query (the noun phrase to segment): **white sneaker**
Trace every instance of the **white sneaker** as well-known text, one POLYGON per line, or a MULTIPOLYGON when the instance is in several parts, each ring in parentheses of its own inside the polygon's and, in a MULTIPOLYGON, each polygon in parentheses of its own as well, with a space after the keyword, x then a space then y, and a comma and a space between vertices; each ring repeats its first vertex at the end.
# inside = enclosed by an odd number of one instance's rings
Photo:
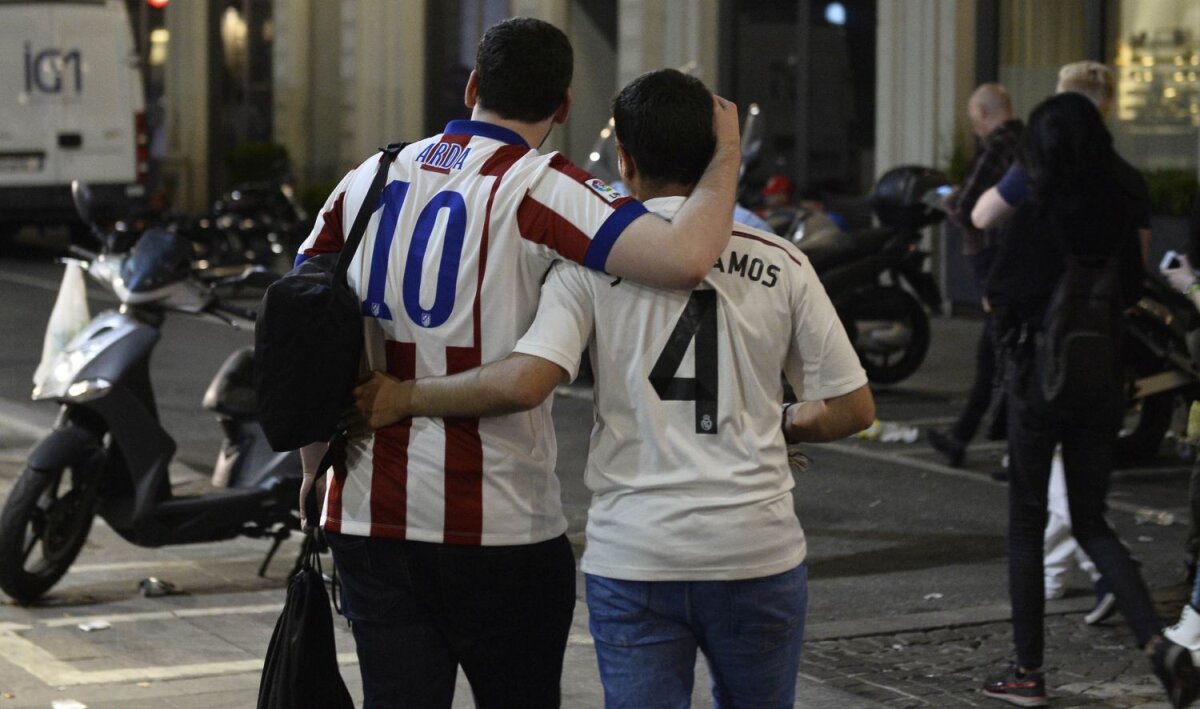
POLYGON ((1191 653, 1194 661, 1200 662, 1200 613, 1188 603, 1183 609, 1179 621, 1174 625, 1166 629, 1163 634, 1166 638, 1179 645, 1186 647, 1191 653))

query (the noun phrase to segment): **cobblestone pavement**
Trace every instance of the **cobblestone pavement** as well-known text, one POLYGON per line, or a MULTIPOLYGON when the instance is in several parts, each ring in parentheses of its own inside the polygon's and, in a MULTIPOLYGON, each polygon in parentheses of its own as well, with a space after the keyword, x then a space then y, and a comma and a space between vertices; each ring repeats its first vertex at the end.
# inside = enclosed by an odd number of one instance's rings
MULTIPOLYGON (((1005 706, 979 693, 984 678, 1007 665, 1012 656, 1010 627, 1007 620, 949 628, 811 641, 806 644, 802 673, 830 686, 885 706, 899 708, 1005 706)), ((1046 674, 1051 707, 1142 708, 1170 707, 1143 654, 1137 650, 1133 636, 1119 615, 1095 627, 1082 624, 1082 612, 1046 616, 1046 674)), ((1160 617, 1176 618, 1182 600, 1159 602, 1160 617)))

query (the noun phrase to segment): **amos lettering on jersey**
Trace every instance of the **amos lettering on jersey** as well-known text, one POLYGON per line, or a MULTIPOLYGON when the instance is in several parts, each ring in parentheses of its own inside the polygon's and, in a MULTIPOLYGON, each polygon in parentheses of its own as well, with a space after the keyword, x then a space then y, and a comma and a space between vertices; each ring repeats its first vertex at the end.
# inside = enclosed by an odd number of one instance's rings
POLYGON ((780 266, 773 264, 769 264, 761 259, 743 254, 739 255, 737 251, 730 251, 728 263, 725 263, 720 256, 714 265, 715 269, 723 273, 739 276, 761 284, 766 287, 771 288, 777 283, 780 266))
POLYGON ((462 136, 445 136, 441 142, 428 144, 415 158, 415 162, 420 163, 423 170, 447 174, 452 170, 459 170, 463 168, 471 149, 453 140, 462 136))

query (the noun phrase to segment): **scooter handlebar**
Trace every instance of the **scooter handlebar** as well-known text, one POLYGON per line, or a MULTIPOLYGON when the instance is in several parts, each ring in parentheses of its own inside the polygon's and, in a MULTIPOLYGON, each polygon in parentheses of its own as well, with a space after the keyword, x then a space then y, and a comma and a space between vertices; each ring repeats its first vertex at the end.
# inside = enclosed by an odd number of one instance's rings
POLYGON ((69 256, 89 262, 95 261, 98 257, 98 254, 79 246, 72 244, 67 247, 67 252, 69 256))

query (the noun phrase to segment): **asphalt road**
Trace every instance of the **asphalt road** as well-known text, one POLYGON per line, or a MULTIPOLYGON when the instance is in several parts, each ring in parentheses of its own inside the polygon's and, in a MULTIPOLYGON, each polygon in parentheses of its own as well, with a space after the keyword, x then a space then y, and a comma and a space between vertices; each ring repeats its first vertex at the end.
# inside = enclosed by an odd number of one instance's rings
MULTIPOLYGON (((860 635, 874 628, 918 627, 933 618, 1001 619, 1007 602, 1004 548, 1006 489, 988 475, 999 467, 1004 444, 980 442, 970 449, 965 469, 950 469, 921 440, 914 443, 851 440, 809 448, 814 467, 796 477, 795 506, 808 537, 811 586, 809 616, 810 638, 860 635)), ((253 648, 264 647, 275 612, 261 610, 281 603, 285 562, 277 561, 266 579, 255 578, 253 570, 267 543, 253 540, 155 550, 137 549, 101 527, 76 566, 41 609, 0 608, 0 622, 29 625, 23 638, 40 651, 74 647, 52 618, 125 612, 146 613, 162 606, 235 608, 255 621, 229 627, 164 664, 184 668, 220 657, 253 664, 253 648), (167 578, 190 592, 168 601, 139 598, 136 583, 149 574, 167 578)), ((22 452, 54 419, 53 405, 29 402, 30 378, 40 355, 41 339, 62 271, 43 252, 0 258, 0 440, 0 476, 6 489, 21 465, 22 452)), ((212 375, 232 349, 251 343, 251 334, 217 322, 177 316, 168 319, 151 367, 164 425, 179 441, 179 461, 202 473, 215 457, 221 435, 212 416, 198 404, 212 375)), ((1150 464, 1119 472, 1114 483, 1112 520, 1137 555, 1151 588, 1177 590, 1187 514, 1184 505, 1188 466, 1166 454, 1150 464), (1168 526, 1144 521, 1141 509, 1171 514, 1176 521, 1168 526)), ((897 386, 876 391, 879 419, 920 427, 948 425, 961 407, 971 376, 971 359, 978 322, 938 317, 929 359, 913 378, 897 386)), ((554 407, 560 454, 559 467, 572 536, 581 537, 589 496, 581 477, 591 416, 587 387, 576 386, 560 391, 554 407)), ((150 663, 152 651, 133 642, 133 647, 108 647, 106 651, 126 654, 122 666, 138 668, 150 663)), ((232 674, 230 696, 245 696, 257 676, 243 667, 232 674)), ((1086 606, 1091 592, 1085 577, 1077 573, 1067 603, 1086 606)), ((115 687, 131 685, 133 670, 92 694, 125 705, 115 687)), ((21 687, 41 701, 55 677, 52 673, 21 687)), ((174 696, 189 695, 187 673, 163 676, 177 684, 174 696)), ((37 667, 37 653, 22 645, 17 655, 37 667)), ((114 305, 94 297, 93 312, 114 305)), ((96 658, 96 672, 117 670, 96 658)), ((187 625, 213 631, 191 615, 187 625)), ((171 619, 136 617, 170 626, 171 619)), ((9 675, 0 668, 0 691, 9 675)))
MULTIPOLYGON (((1003 581, 1005 488, 987 475, 1000 467, 1003 443, 975 442, 964 470, 949 469, 921 440, 913 444, 854 440, 810 447, 815 466, 795 479, 797 512, 808 535, 814 581, 813 614, 835 618, 904 613, 1004 600, 1003 581), (887 587, 888 603, 879 604, 879 589, 887 587)), ((167 319, 150 367, 163 422, 179 443, 177 460, 196 471, 209 471, 222 437, 214 417, 199 406, 205 389, 224 359, 235 349, 252 343, 252 333, 212 320, 173 314, 167 319)), ((42 337, 62 271, 46 254, 36 252, 0 263, 0 370, 0 412, 33 433, 53 422, 54 405, 29 401, 30 378, 40 356, 42 337)), ((938 318, 930 356, 920 372, 899 386, 875 389, 879 419, 921 428, 947 425, 958 412, 971 376, 970 354, 979 324, 970 320, 938 318)), ((1127 526, 1127 536, 1154 575, 1163 537, 1182 530, 1181 523, 1169 528, 1136 524, 1132 512, 1142 507, 1166 511, 1182 522, 1188 518, 1181 494, 1186 488, 1187 465, 1166 455, 1153 463, 1119 473, 1113 492, 1114 523, 1127 526)), ((590 395, 585 383, 561 390, 554 407, 560 454, 559 467, 572 534, 582 532, 589 496, 581 481, 591 420, 590 395)), ((90 290, 92 313, 115 306, 94 285, 90 290)), ((1176 572, 1179 553, 1163 552, 1163 575, 1176 572)))

